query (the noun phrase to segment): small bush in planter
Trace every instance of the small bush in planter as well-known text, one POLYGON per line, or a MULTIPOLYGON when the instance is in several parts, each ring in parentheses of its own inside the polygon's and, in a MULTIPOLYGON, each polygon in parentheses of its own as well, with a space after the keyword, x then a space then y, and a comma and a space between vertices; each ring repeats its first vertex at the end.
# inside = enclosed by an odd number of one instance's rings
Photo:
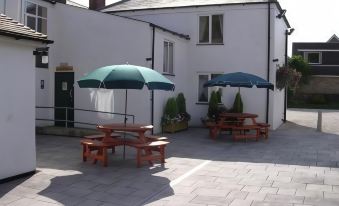
POLYGON ((184 130, 188 128, 188 122, 190 119, 190 115, 186 112, 186 108, 185 99, 182 93, 180 93, 177 98, 169 98, 166 104, 163 117, 162 120, 163 131, 166 132, 170 132, 172 133, 177 131, 184 130))
POLYGON ((178 111, 176 100, 175 98, 169 98, 167 101, 164 112, 164 115, 163 120, 165 124, 167 124, 173 121, 175 121, 176 117, 177 117, 178 111))
POLYGON ((243 113, 243 103, 242 101, 240 92, 239 91, 236 95, 232 110, 232 112, 239 113, 243 113))
POLYGON ((191 117, 190 114, 187 113, 186 108, 186 101, 183 93, 179 93, 176 99, 177 104, 178 108, 178 113, 180 117, 184 120, 185 120, 189 121, 191 117))
POLYGON ((218 95, 214 90, 211 94, 209 102, 208 110, 208 114, 206 115, 210 118, 208 119, 216 120, 218 115, 218 95))

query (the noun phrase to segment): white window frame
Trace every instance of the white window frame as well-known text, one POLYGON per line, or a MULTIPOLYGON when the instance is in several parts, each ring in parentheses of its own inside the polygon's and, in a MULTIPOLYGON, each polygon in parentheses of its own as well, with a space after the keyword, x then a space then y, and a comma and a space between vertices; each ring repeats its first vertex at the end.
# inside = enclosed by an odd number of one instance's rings
POLYGON ((315 65, 322 64, 322 52, 316 51, 312 52, 314 51, 310 52, 304 52, 304 59, 307 63, 311 65, 315 65), (309 54, 312 54, 315 53, 319 54, 319 62, 315 63, 312 63, 308 61, 308 58, 309 54))
POLYGON ((32 1, 24 1, 23 11, 24 15, 23 14, 24 20, 24 22, 27 27, 27 16, 35 18, 35 29, 33 29, 37 32, 40 32, 36 30, 39 28, 38 27, 38 20, 39 18, 42 19, 46 20, 46 33, 47 35, 48 23, 48 8, 37 3, 32 1), (35 4, 36 6, 36 10, 35 15, 27 13, 26 14, 27 7, 27 3, 35 4), (38 8, 39 6, 45 8, 46 8, 47 12, 47 17, 38 16, 38 8))
POLYGON ((196 98, 197 96, 197 101, 195 102, 200 103, 207 104, 209 101, 211 92, 213 91, 217 91, 221 88, 217 86, 213 87, 208 87, 207 90, 208 90, 207 93, 207 102, 201 101, 199 101, 199 76, 202 75, 207 75, 208 77, 208 81, 211 80, 211 76, 215 74, 219 74, 220 75, 224 73, 222 72, 198 72, 197 75, 197 81, 198 85, 197 89, 197 93, 196 98))
POLYGON ((224 14, 222 13, 214 13, 212 14, 204 14, 198 15, 198 24, 197 40, 197 44, 214 44, 219 45, 217 44, 223 45, 224 43, 224 14), (218 43, 213 43, 212 40, 212 16, 214 16, 215 15, 222 15, 223 19, 222 32, 222 38, 223 36, 222 42, 218 43), (203 16, 208 16, 209 18, 209 41, 207 42, 200 42, 200 17, 205 17, 203 16))
MULTIPOLYGON (((163 60, 163 73, 166 74, 174 75, 174 68, 175 56, 174 58, 175 50, 175 43, 172 41, 166 39, 163 41, 164 45, 166 41, 168 43, 167 52, 167 61, 168 59, 169 60, 170 52, 169 47, 170 49, 169 44, 170 44, 174 45, 172 46, 173 50, 172 53, 173 51, 172 58, 172 71, 169 70, 170 62, 168 61, 167 62, 166 68, 165 67, 165 54, 162 56, 164 57, 163 60), (166 69, 167 69, 168 70, 164 70, 166 69)), ((164 53, 164 50, 163 51, 164 53)))

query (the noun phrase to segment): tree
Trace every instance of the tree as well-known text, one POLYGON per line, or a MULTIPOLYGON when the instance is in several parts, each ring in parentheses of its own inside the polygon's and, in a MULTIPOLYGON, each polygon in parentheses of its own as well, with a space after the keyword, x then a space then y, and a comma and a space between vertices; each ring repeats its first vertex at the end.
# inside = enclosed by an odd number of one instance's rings
POLYGON ((289 68, 296 69, 296 71, 301 73, 302 76, 300 81, 302 84, 306 84, 309 82, 310 70, 308 63, 304 60, 302 56, 298 55, 295 55, 288 59, 288 64, 289 68))

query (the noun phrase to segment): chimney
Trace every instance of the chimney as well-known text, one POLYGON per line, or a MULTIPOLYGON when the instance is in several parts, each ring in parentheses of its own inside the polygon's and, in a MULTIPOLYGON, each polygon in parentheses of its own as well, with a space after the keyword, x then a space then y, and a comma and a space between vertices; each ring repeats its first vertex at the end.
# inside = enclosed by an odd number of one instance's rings
POLYGON ((103 8, 105 5, 105 0, 89 0, 89 9, 92 10, 97 10, 103 8))

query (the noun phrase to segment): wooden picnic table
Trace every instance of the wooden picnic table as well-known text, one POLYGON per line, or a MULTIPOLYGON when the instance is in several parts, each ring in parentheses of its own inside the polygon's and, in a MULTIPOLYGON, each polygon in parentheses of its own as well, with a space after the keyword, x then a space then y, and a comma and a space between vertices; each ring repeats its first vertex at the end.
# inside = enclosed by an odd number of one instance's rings
MULTIPOLYGON (((163 163, 165 163, 165 146, 170 142, 164 141, 168 139, 165 137, 152 136, 146 137, 145 134, 147 131, 152 130, 153 126, 152 125, 134 124, 115 123, 111 124, 99 125, 96 128, 105 134, 101 141, 87 140, 80 141, 83 146, 83 161, 86 161, 88 157, 94 159, 94 164, 98 160, 102 161, 104 166, 107 166, 107 149, 113 148, 112 149, 113 154, 115 150, 115 146, 125 145, 133 147, 137 149, 137 167, 140 167, 143 161, 147 161, 152 165, 154 160, 159 160, 163 163), (121 139, 119 135, 116 135, 119 132, 130 132, 138 134, 133 136, 137 138, 132 140, 121 139), (99 151, 95 154, 92 153, 93 149, 99 151), (160 154, 153 154, 154 151, 160 154), (112 133, 116 133, 113 136, 112 133)), ((94 138, 98 138, 98 135, 94 135, 94 138)))
POLYGON ((220 118, 225 120, 230 119, 235 119, 235 120, 243 122, 246 119, 251 119, 253 124, 256 124, 256 119, 258 116, 257 114, 245 113, 221 113, 219 116, 220 118))
POLYGON ((245 113, 221 113, 219 116, 219 121, 215 124, 207 125, 210 129, 210 138, 215 139, 220 131, 223 130, 227 130, 234 131, 232 130, 242 131, 245 133, 246 130, 251 129, 251 128, 256 129, 256 127, 248 127, 248 125, 247 124, 245 128, 244 122, 247 118, 252 120, 252 126, 257 126, 256 119, 258 116, 257 114, 245 113))
POLYGON ((145 132, 153 129, 153 125, 135 124, 114 123, 112 124, 98 125, 97 128, 99 130, 106 134, 102 141, 105 143, 108 143, 117 141, 116 138, 115 138, 110 135, 114 132, 132 132, 138 134, 137 137, 138 141, 141 143, 145 143, 147 142, 147 138, 145 136, 145 132))

